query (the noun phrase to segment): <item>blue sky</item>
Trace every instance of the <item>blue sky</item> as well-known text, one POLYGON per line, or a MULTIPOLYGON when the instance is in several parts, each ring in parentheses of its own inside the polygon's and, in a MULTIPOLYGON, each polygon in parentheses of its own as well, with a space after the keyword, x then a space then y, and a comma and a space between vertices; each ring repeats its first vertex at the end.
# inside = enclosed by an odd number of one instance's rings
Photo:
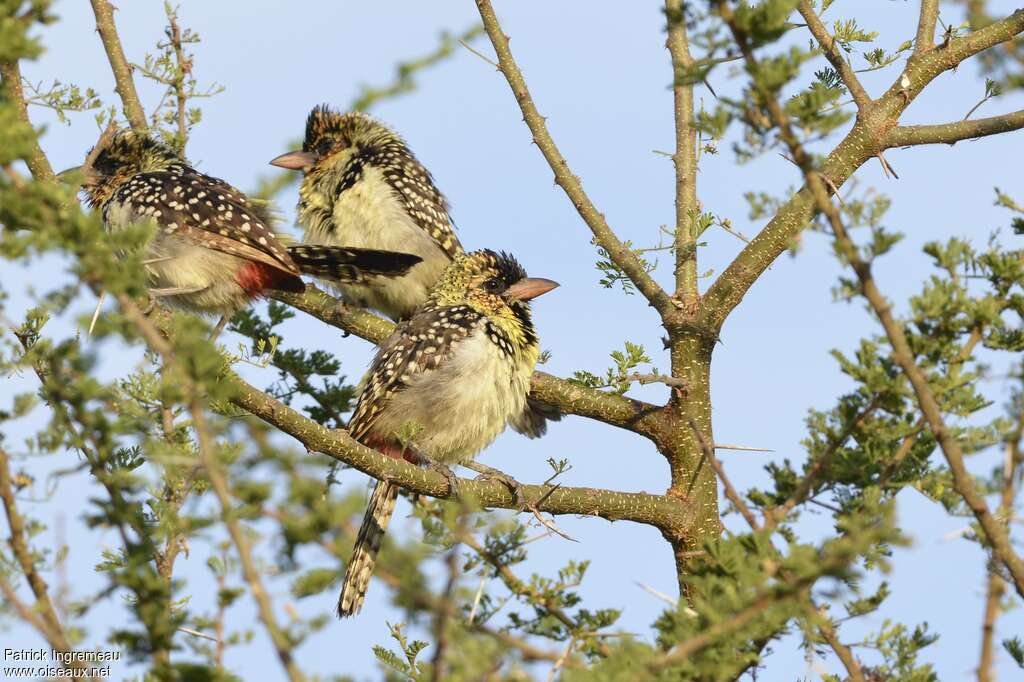
MULTIPOLYGON (((416 93, 384 103, 373 112, 402 133, 449 197, 464 245, 513 251, 532 275, 554 278, 563 285, 534 306, 543 346, 554 354, 546 370, 564 376, 579 368, 600 372, 625 339, 644 344, 660 370, 668 369, 655 314, 638 298, 600 289, 589 232, 562 193, 530 138, 504 79, 486 62, 460 48, 452 59, 422 75, 416 93)), ((197 78, 226 85, 225 92, 203 103, 204 119, 192 136, 188 155, 203 170, 249 189, 290 139, 300 136, 307 111, 321 101, 341 106, 353 99, 360 83, 390 83, 394 63, 433 50, 440 30, 460 31, 477 20, 473 3, 183 2, 180 19, 204 38, 194 51, 197 78)), ((550 130, 595 203, 622 238, 650 246, 674 216, 672 163, 654 151, 673 147, 670 75, 659 3, 497 2, 504 28, 550 130)), ((828 351, 850 348, 877 328, 861 306, 833 303, 831 292, 839 270, 823 237, 807 234, 799 256, 782 256, 749 293, 725 325, 713 366, 715 440, 771 448, 775 454, 722 453, 731 480, 742 489, 764 482, 763 465, 774 459, 801 460, 807 409, 827 409, 848 385, 828 351)), ((898 304, 919 288, 929 269, 919 247, 927 241, 961 235, 982 242, 1009 218, 992 204, 994 185, 1023 197, 1019 171, 1020 133, 957 145, 892 151, 887 155, 901 179, 888 181, 874 162, 855 175, 861 189, 876 188, 894 199, 886 224, 908 236, 877 268, 881 287, 898 304)), ((899 520, 915 545, 897 552, 889 580, 895 594, 882 612, 842 631, 849 642, 891 616, 910 624, 925 621, 943 638, 923 654, 943 679, 964 679, 977 666, 985 559, 972 544, 942 537, 966 525, 910 490, 899 496, 899 520)), ((593 606, 625 608, 621 628, 645 634, 664 605, 638 587, 637 582, 674 595, 675 579, 670 551, 656 530, 629 524, 566 518, 558 521, 580 544, 553 538, 533 545, 528 570, 552 571, 574 557, 593 560, 583 592, 593 606)), ((538 442, 506 433, 480 459, 530 483, 546 478, 548 457, 571 459, 565 484, 659 492, 668 484, 663 459, 644 440, 599 424, 569 417, 538 442)), ((41 33, 49 52, 23 69, 30 81, 61 80, 95 88, 113 103, 113 84, 87 2, 56 2, 61 21, 41 33)), ((781 192, 798 182, 798 171, 776 154, 739 166, 725 141, 718 156, 703 156, 698 190, 705 209, 732 220, 734 227, 751 237, 763 224, 748 219, 745 191, 781 192)), ((384 620, 396 618, 378 584, 359 619, 333 623, 301 649, 301 661, 310 672, 347 672, 376 679, 370 645, 389 642, 384 620)), ((77 516, 89 494, 89 482, 81 477, 62 481, 57 504, 26 504, 26 510, 52 523, 40 542, 53 544, 57 517, 75 541, 69 559, 72 593, 81 596, 101 584, 91 570, 98 551, 114 540, 86 531, 77 516)), ((907 112, 903 123, 934 123, 960 119, 984 92, 973 64, 942 76, 907 112)), ((892 48, 914 34, 917 3, 873 0, 832 6, 837 17, 857 6, 859 24, 881 32, 880 46, 892 48)), ((69 128, 41 109, 32 109, 34 121, 48 125, 43 145, 57 169, 79 163, 98 132, 89 114, 74 115, 69 128)), ((137 62, 162 36, 162 2, 122 2, 116 17, 129 59, 137 62)), ((361 374, 372 348, 309 319, 296 319, 287 331, 336 349, 350 378, 361 374)), ((226 665, 246 679, 277 679, 278 666, 261 631, 252 645, 229 652, 226 665)), ((13 299, 3 302, 6 316, 18 320, 29 305, 31 276, 44 270, 0 263, 0 278, 13 299)), ((794 638, 775 647, 765 679, 815 678, 794 638)), ((718 230, 709 232, 699 270, 719 273, 743 244, 718 230)), ((203 548, 181 562, 183 573, 196 579, 195 601, 211 596, 203 548)), ((983 106, 977 117, 1020 108, 1022 98, 1006 96, 983 106)), ((895 68, 863 77, 870 94, 878 95, 895 76, 895 68)), ((1006 638, 1024 629, 1020 611, 1002 616, 997 636, 1006 638)), ((36 635, 14 626, 3 645, 38 646, 36 635)), ((828 518, 809 516, 801 525, 810 538, 829 533, 828 518)), ((68 455, 26 465, 39 474, 67 465, 68 455)), ((724 68, 711 77, 719 95, 736 88, 724 68)), ((650 385, 630 394, 663 403, 666 388, 650 385)), ((31 377, 4 378, 12 393, 34 388, 31 377)), ((126 358, 112 347, 103 365, 116 373, 126 358)), ((972 459, 974 470, 986 471, 998 460, 997 453, 972 459)), ((120 618, 120 606, 112 604, 95 611, 97 620, 120 618)), ((155 105, 160 92, 139 81, 146 107, 155 105)), ((307 613, 332 608, 329 592, 320 603, 301 605, 307 613)), ((1000 651, 1001 680, 1013 677, 1012 662, 1000 651)), ((235 623, 254 622, 248 602, 235 613, 235 623)), ((655 274, 666 287, 672 279, 667 261, 655 274)), ((365 477, 350 472, 343 484, 365 487, 365 477)), ((280 204, 290 220, 295 197, 289 194, 280 204)), ((999 404, 1008 396, 993 383, 991 397, 999 404)), ((1013 11, 1012 2, 992 2, 993 10, 1013 11)), ((697 94, 710 109, 714 97, 703 88, 697 94)), ((273 584, 274 595, 287 599, 286 584, 273 584)), ((27 430, 7 433, 10 443, 26 436, 27 430)), ((491 46, 482 38, 475 46, 489 55, 491 46)), ((837 662, 825 658, 823 666, 838 673, 837 662)), ((41 266, 63 268, 54 258, 41 266)))

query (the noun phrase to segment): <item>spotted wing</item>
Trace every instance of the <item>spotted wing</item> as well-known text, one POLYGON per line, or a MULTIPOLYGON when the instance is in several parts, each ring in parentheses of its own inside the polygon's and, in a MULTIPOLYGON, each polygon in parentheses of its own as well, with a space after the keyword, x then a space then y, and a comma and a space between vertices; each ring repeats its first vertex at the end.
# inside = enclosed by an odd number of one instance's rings
POLYGON ((380 169, 386 181, 400 199, 406 211, 416 224, 428 234, 434 242, 452 258, 463 253, 463 248, 455 233, 446 198, 437 188, 430 173, 418 160, 403 142, 394 140, 380 145, 362 149, 353 157, 342 183, 342 190, 355 184, 365 164, 370 164, 380 169), (354 172, 350 177, 348 170, 354 172))
POLYGON ((348 428, 353 438, 361 440, 372 431, 378 417, 394 394, 404 389, 411 377, 434 370, 450 358, 456 345, 479 328, 484 318, 469 306, 459 305, 423 308, 407 321, 399 325, 395 332, 383 343, 369 369, 359 398, 348 428))
POLYGON ((226 253, 257 262, 297 275, 299 271, 285 248, 268 225, 253 209, 242 193, 221 180, 205 175, 185 166, 174 166, 168 171, 136 174, 120 187, 112 199, 141 217, 152 218, 163 232, 226 253))
POLYGON ((398 277, 406 274, 415 265, 423 260, 418 256, 399 252, 349 247, 339 247, 316 245, 297 245, 288 247, 288 253, 302 273, 331 280, 348 283, 362 283, 376 277, 398 277))

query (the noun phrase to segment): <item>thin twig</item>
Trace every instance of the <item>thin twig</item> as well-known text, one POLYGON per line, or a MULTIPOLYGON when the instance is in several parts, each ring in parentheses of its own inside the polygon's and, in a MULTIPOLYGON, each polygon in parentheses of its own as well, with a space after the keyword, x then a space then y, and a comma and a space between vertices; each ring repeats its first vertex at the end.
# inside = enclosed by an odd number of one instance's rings
POLYGON ((539 112, 531 96, 522 73, 515 61, 509 47, 509 39, 503 32, 490 0, 475 0, 485 28, 497 55, 500 70, 507 80, 535 142, 554 173, 555 181, 564 191, 594 235, 595 239, 608 253, 610 258, 625 274, 652 306, 664 317, 675 311, 669 295, 657 284, 638 257, 616 235, 586 193, 578 176, 574 174, 549 133, 544 118, 539 112))
POLYGON ((187 634, 205 639, 216 642, 219 644, 221 643, 218 637, 212 636, 196 630, 182 626, 178 626, 177 630, 186 634, 187 634))
POLYGON ((731 450, 738 451, 761 452, 775 452, 774 449, 763 448, 731 444, 727 444, 715 442, 713 447, 717 450, 731 450))
POLYGON ((773 528, 781 522, 795 506, 805 500, 831 464, 834 457, 838 451, 861 423, 865 419, 881 405, 881 396, 875 396, 854 418, 847 422, 840 433, 829 444, 821 455, 815 460, 794 491, 784 503, 766 513, 766 527, 773 528))
POLYGON ((858 108, 865 111, 872 105, 872 101, 857 76, 852 67, 844 58, 839 50, 835 40, 814 10, 813 3, 809 0, 801 0, 798 6, 798 10, 807 23, 807 27, 821 48, 823 53, 839 74, 858 108))
POLYGON ((753 513, 735 488, 725 473, 724 468, 715 456, 714 449, 705 437, 695 420, 691 418, 689 422, 691 428, 706 459, 715 471, 723 485, 726 496, 736 508, 754 531, 761 531, 761 525, 753 513))
MULTIPOLYGON (((222 520, 239 556, 244 576, 256 603, 258 615, 270 637, 278 657, 291 682, 300 682, 306 678, 292 656, 293 645, 283 629, 278 625, 271 602, 253 558, 249 543, 237 519, 228 482, 220 466, 207 425, 199 390, 190 377, 179 372, 179 382, 188 400, 190 413, 199 447, 200 458, 212 488, 220 504, 222 520)), ((140 332, 151 350, 161 356, 166 368, 174 370, 178 369, 173 348, 152 323, 126 294, 118 294, 118 301, 124 313, 140 332)))
POLYGON ((6 515, 10 536, 8 542, 16 561, 27 581, 36 600, 33 609, 39 612, 48 632, 47 639, 54 643, 54 647, 63 650, 70 650, 70 646, 65 636, 64 631, 50 597, 47 584, 38 570, 36 562, 28 545, 25 522, 18 509, 15 496, 10 467, 10 457, 4 449, 0 447, 0 495, 6 515))
POLYGON ((461 39, 457 42, 463 47, 496 69, 500 70, 499 64, 482 53, 471 46, 464 40, 461 39))
POLYGON ((96 20, 96 28, 99 34, 115 78, 116 90, 122 102, 124 115, 134 130, 143 131, 147 129, 146 117, 132 75, 132 69, 125 56, 113 16, 114 7, 106 0, 90 0, 96 20))

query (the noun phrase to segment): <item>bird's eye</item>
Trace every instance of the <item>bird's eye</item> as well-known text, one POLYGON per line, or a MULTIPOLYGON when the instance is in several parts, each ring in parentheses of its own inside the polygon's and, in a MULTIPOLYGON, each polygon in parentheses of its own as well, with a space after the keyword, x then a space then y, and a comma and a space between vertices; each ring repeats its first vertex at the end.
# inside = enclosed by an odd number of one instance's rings
POLYGON ((498 278, 490 278, 484 282, 483 287, 487 292, 495 294, 500 293, 507 288, 504 281, 498 278))
POLYGON ((331 151, 333 146, 332 142, 328 139, 324 139, 319 142, 316 147, 316 151, 318 155, 323 156, 327 154, 331 151))

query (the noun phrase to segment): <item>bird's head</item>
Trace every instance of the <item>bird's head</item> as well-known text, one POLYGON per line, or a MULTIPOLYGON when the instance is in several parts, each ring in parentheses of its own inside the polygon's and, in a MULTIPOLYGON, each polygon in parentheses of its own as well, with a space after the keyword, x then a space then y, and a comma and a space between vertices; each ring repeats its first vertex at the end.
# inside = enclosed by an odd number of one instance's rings
MULTIPOLYGON (((115 133, 96 155, 91 167, 86 170, 82 188, 86 194, 89 204, 94 208, 105 203, 116 190, 133 176, 140 173, 162 171, 173 165, 183 163, 183 159, 168 146, 150 136, 130 130, 123 130, 115 133)), ((74 167, 61 172, 62 176, 80 171, 82 167, 74 167)))
POLYGON ((308 116, 302 149, 289 152, 275 158, 269 163, 282 168, 303 171, 307 174, 315 175, 325 172, 331 168, 343 167, 352 154, 361 148, 367 148, 394 141, 401 141, 398 136, 383 124, 363 113, 357 111, 342 113, 333 110, 326 105, 321 105, 314 108, 308 116))
POLYGON ((485 316, 515 338, 534 335, 530 320, 529 301, 557 287, 557 283, 549 279, 528 277, 522 265, 510 254, 488 250, 481 250, 457 256, 445 271, 431 293, 431 302, 440 305, 468 305, 485 316))

